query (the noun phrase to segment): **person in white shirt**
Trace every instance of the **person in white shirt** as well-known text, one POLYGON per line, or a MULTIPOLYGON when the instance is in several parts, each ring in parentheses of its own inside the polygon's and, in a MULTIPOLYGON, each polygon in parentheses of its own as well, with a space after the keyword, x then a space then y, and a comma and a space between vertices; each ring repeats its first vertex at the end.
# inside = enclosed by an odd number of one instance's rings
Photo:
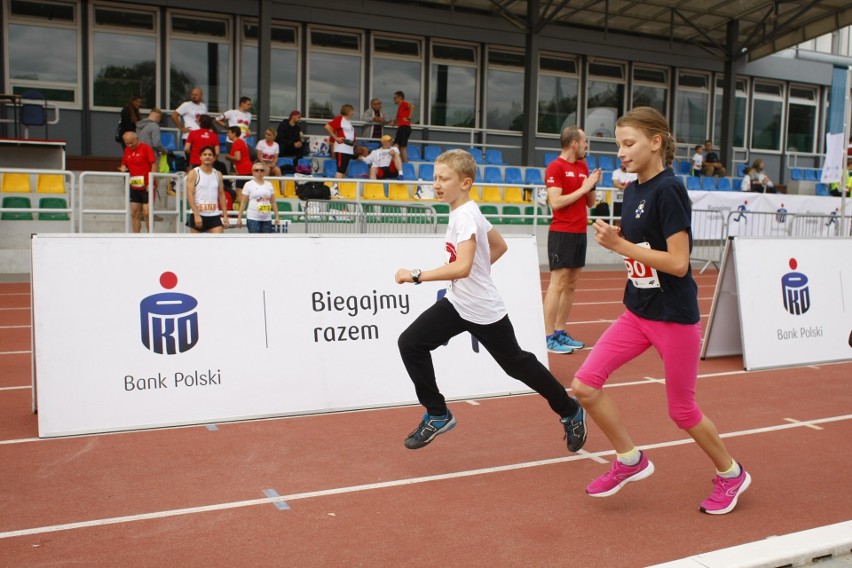
POLYGON ((277 132, 272 128, 266 128, 264 139, 259 141, 256 146, 257 155, 257 159, 267 165, 274 176, 281 176, 282 174, 280 169, 277 165, 280 149, 278 144, 275 140, 277 132))
POLYGON ((252 117, 251 111, 252 107, 252 102, 250 98, 245 96, 240 98, 238 108, 229 110, 218 116, 216 119, 217 124, 228 127, 237 126, 240 128, 241 132, 240 138, 244 139, 252 135, 250 128, 252 117))
POLYGON ((190 100, 183 103, 172 113, 172 119, 182 134, 184 140, 189 132, 199 128, 199 120, 202 115, 207 114, 207 105, 202 101, 203 93, 199 87, 195 87, 191 92, 190 96, 190 100))
POLYGON ((626 167, 623 163, 621 167, 613 171, 612 174, 613 186, 617 189, 623 190, 631 183, 637 179, 638 175, 634 172, 627 172, 626 167))
POLYGON ((350 104, 345 104, 341 106, 340 114, 324 126, 329 135, 329 142, 333 142, 333 152, 337 166, 335 178, 346 178, 349 163, 354 154, 355 138, 355 130, 351 122, 351 117, 354 111, 354 107, 350 104))
POLYGON ((692 157, 692 168, 691 175, 696 176, 700 176, 702 172, 704 157, 703 150, 705 148, 701 145, 697 145, 694 149, 694 153, 692 157))
POLYGON ((402 180, 402 163, 398 147, 392 146, 393 138, 389 135, 385 135, 381 137, 381 146, 373 151, 366 157, 362 159, 370 168, 369 175, 370 179, 386 179, 396 177, 402 180))
POLYGON ((365 123, 363 131, 363 137, 378 139, 382 137, 383 133, 383 127, 391 121, 390 117, 383 112, 380 98, 373 98, 370 103, 370 108, 366 109, 362 114, 361 120, 365 123))
POLYGON ((520 348, 504 303, 492 279, 491 267, 509 248, 497 229, 488 222, 470 197, 470 190, 476 176, 476 162, 467 151, 450 149, 435 160, 434 190, 437 198, 451 207, 445 242, 446 264, 430 270, 400 268, 394 276, 398 284, 447 281, 447 294, 421 314, 399 337, 398 344, 403 362, 414 384, 416 396, 427 411, 421 422, 403 443, 407 449, 417 449, 428 445, 436 436, 452 429, 457 424, 438 388, 431 353, 452 338, 466 331, 476 338, 508 375, 522 382, 545 398, 554 412, 560 416, 570 452, 580 451, 586 440, 585 411, 534 355, 520 348))
POLYGON ((270 182, 263 180, 268 167, 262 162, 254 162, 252 169, 253 179, 249 181, 242 187, 237 225, 239 229, 242 225, 242 215, 248 205, 246 217, 248 233, 272 233, 272 215, 275 214, 275 223, 280 225, 280 217, 274 193, 274 189, 270 182))

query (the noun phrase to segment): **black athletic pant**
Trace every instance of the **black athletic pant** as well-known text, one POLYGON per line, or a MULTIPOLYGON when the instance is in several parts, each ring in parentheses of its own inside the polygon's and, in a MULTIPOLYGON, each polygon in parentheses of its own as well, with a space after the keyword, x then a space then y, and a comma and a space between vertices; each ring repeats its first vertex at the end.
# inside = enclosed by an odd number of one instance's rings
POLYGON ((512 324, 507 315, 493 324, 482 325, 463 320, 448 299, 443 298, 420 315, 399 337, 398 344, 403 362, 414 384, 418 399, 430 415, 444 415, 447 411, 445 399, 438 389, 431 355, 432 351, 464 331, 471 333, 509 376, 521 381, 546 399, 553 410, 563 418, 577 414, 578 406, 574 399, 568 396, 566 390, 533 354, 522 350, 518 344, 512 324))

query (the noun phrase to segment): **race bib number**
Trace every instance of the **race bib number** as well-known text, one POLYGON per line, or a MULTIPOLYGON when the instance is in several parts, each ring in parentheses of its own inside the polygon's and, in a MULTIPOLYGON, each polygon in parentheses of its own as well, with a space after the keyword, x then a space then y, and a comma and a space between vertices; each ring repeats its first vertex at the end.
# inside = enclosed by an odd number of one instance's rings
POLYGON ((268 213, 272 211, 272 208, 270 203, 259 203, 257 207, 257 211, 261 213, 268 213))
MULTIPOLYGON (((623 257, 627 272, 628 280, 630 280, 636 288, 645 289, 660 288, 659 278, 656 269, 653 268, 632 258, 623 257)), ((651 249, 650 244, 648 242, 636 243, 643 248, 651 249)))
POLYGON ((144 176, 132 176, 129 178, 130 186, 134 189, 144 189, 146 185, 144 176))
POLYGON ((218 208, 218 203, 200 202, 197 205, 200 212, 215 212, 218 208))

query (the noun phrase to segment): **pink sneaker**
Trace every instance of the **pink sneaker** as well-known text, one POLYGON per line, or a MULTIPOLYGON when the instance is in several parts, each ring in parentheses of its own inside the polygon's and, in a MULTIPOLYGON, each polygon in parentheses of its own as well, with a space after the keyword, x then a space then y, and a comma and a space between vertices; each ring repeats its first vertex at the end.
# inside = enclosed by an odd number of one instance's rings
POLYGON ((623 464, 617 460, 614 461, 609 472, 599 477, 586 487, 586 491, 590 496, 597 497, 605 497, 610 496, 616 493, 625 485, 630 482, 638 481, 646 478, 653 474, 655 470, 653 463, 642 452, 639 463, 634 466, 628 466, 623 464))
POLYGON ((744 467, 740 463, 741 471, 740 477, 735 478, 724 478, 717 475, 713 480, 715 486, 713 491, 709 497, 700 504, 700 511, 708 514, 719 515, 725 514, 733 510, 737 503, 738 497, 750 486, 751 480, 751 476, 745 471, 744 467))

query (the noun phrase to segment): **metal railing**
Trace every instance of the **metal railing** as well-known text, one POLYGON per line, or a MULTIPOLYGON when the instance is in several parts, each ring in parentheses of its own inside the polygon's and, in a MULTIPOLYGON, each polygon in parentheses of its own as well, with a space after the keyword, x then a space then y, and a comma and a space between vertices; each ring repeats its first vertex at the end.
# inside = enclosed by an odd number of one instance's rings
POLYGON ((129 197, 130 188, 129 181, 130 175, 126 172, 99 172, 87 171, 81 173, 79 177, 79 197, 78 226, 81 233, 85 232, 85 224, 87 216, 100 215, 104 215, 114 217, 123 216, 125 224, 125 232, 130 232, 131 226, 131 219, 129 213, 129 197), (87 180, 93 178, 106 178, 108 177, 114 178, 119 177, 123 179, 124 199, 123 205, 121 209, 111 209, 87 208, 87 180))
POLYGON ((0 219, 4 213, 15 214, 20 213, 29 214, 34 221, 47 216, 54 223, 57 219, 52 215, 66 215, 70 225, 70 232, 75 232, 76 228, 74 213, 76 209, 75 197, 76 193, 76 180, 72 171, 64 170, 39 169, 0 168, 0 175, 13 174, 35 175, 37 178, 35 190, 30 184, 30 191, 26 192, 11 191, 3 192, 0 202, 0 219), (40 191, 38 177, 43 175, 61 175, 63 179, 64 191, 60 192, 50 189, 40 191), (3 207, 3 202, 8 197, 26 197, 32 207, 3 207), (41 207, 41 200, 51 198, 67 198, 65 207, 41 207), (38 207, 33 207, 33 199, 37 199, 38 207))

